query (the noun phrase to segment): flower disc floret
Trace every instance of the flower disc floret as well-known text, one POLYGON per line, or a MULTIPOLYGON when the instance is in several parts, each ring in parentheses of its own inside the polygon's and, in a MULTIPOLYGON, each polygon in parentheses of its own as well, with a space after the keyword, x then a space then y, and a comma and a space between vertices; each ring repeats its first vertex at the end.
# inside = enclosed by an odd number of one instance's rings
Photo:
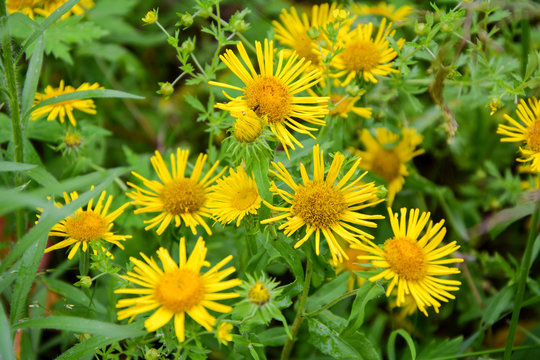
POLYGON ((293 214, 303 219, 305 223, 318 228, 322 228, 332 226, 338 222, 347 207, 343 194, 332 185, 325 182, 318 182, 316 183, 309 183, 304 186, 298 186, 293 202, 292 209, 293 214))

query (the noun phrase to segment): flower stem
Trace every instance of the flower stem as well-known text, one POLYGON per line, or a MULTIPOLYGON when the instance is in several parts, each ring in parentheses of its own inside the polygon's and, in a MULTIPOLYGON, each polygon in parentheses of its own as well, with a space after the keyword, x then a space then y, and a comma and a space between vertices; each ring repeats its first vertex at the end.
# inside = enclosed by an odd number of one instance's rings
POLYGON ((515 298, 512 316, 504 354, 504 360, 509 360, 511 357, 513 343, 516 330, 518 323, 520 311, 522 306, 522 302, 525 289, 526 280, 527 280, 531 264, 532 251, 536 236, 536 231, 540 210, 540 201, 537 201, 530 226, 529 235, 527 241, 524 255, 520 266, 518 284, 517 293, 515 298))
POLYGON ((336 304, 342 300, 348 297, 356 294, 359 290, 360 289, 355 289, 350 291, 349 291, 325 305, 317 310, 310 313, 306 313, 302 316, 305 317, 312 317, 320 313, 336 304))
MULTIPOLYGON (((20 163, 24 162, 23 157, 23 128, 20 110, 19 93, 16 80, 15 63, 13 57, 13 53, 9 28, 7 24, 7 13, 6 2, 2 0, 0 3, 0 17, 2 20, 0 24, 0 28, 4 30, 1 38, 2 52, 2 60, 4 72, 9 94, 8 98, 12 125, 14 152, 14 161, 20 163)), ((17 238, 21 238, 25 230, 25 224, 24 213, 22 209, 16 210, 16 226, 17 238)), ((23 178, 21 172, 15 172, 15 185, 18 187, 23 184, 23 178)))
POLYGON ((283 360, 289 359, 290 354, 297 334, 299 330, 304 317, 304 311, 305 305, 309 291, 311 282, 312 268, 312 262, 309 256, 307 258, 305 273, 304 286, 302 293, 298 302, 298 307, 295 319, 291 328, 291 338, 288 338, 286 343, 282 351, 280 359, 283 360))

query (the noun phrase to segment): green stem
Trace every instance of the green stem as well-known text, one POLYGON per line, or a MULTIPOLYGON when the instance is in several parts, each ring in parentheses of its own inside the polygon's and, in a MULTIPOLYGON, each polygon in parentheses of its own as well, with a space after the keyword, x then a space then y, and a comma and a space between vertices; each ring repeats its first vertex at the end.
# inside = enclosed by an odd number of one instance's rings
MULTIPOLYGON (((2 47, 2 61, 9 94, 8 98, 11 116, 14 148, 14 162, 24 162, 23 155, 23 129, 20 111, 19 93, 17 85, 16 76, 15 63, 13 57, 13 53, 9 28, 7 22, 7 9, 5 0, 0 0, 0 28, 4 30, 1 41, 2 47)), ((25 231, 26 223, 25 225, 24 213, 22 209, 16 210, 16 226, 17 238, 21 238, 25 231)), ((18 187, 23 184, 23 178, 21 172, 15 172, 15 185, 18 187)))
POLYGON ((89 272, 90 258, 90 253, 92 250, 90 246, 89 246, 86 251, 82 251, 82 249, 81 248, 79 267, 81 277, 82 276, 87 276, 89 272))
POLYGON ((531 37, 530 32, 530 24, 528 19, 521 19, 521 41, 522 49, 521 47, 522 52, 521 57, 521 75, 524 76, 526 72, 528 60, 528 57, 530 46, 531 37))
POLYGON ((304 284, 304 287, 300 298, 298 301, 298 307, 295 319, 291 328, 291 338, 288 338, 286 343, 282 351, 280 359, 283 360, 289 359, 290 354, 297 334, 299 330, 304 317, 304 311, 305 305, 309 291, 311 282, 312 268, 312 262, 308 254, 306 265, 304 284))
MULTIPOLYGON (((461 354, 435 358, 432 360, 451 360, 463 358, 476 358, 481 355, 501 353, 506 350, 502 348, 498 348, 500 349, 484 350, 485 351, 472 352, 461 354)), ((539 345, 525 345, 521 346, 513 347, 513 350, 518 351, 536 349, 540 347, 539 345)))
POLYGON ((540 200, 536 204, 535 209, 531 223, 525 250, 519 272, 518 287, 514 303, 513 311, 506 345, 504 353, 504 360, 510 360, 516 330, 518 323, 526 283, 531 265, 532 251, 536 236, 536 231, 540 210, 540 200))
POLYGON ((336 304, 342 300, 357 293, 359 289, 356 289, 349 291, 325 305, 319 309, 310 313, 306 313, 302 316, 307 317, 312 317, 320 313, 336 304))

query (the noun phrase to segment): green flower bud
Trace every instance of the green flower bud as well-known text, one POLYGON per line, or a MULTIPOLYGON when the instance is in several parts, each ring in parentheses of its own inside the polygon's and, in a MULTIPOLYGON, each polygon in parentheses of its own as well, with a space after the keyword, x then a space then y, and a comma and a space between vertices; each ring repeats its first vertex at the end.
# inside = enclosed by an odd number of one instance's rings
POLYGON ((74 285, 84 288, 90 288, 92 285, 92 278, 88 276, 79 276, 79 281, 74 285))
POLYGON ((195 47, 195 46, 194 42, 190 40, 187 40, 183 42, 181 46, 181 50, 186 51, 184 52, 190 53, 194 51, 195 47))
POLYGON ((148 349, 145 354, 145 359, 150 360, 158 360, 160 357, 160 353, 157 349, 153 348, 149 349, 148 349))
POLYGON ((190 27, 193 23, 193 18, 190 14, 186 12, 185 14, 181 16, 181 24, 186 28, 190 27))
POLYGON ((386 198, 388 194, 388 189, 387 191, 386 187, 381 185, 381 186, 376 187, 378 188, 378 190, 376 194, 378 198, 382 199, 386 198))
POLYGON ((245 32, 249 27, 249 25, 242 19, 236 19, 231 25, 234 30, 239 33, 245 32))
POLYGON ((174 90, 174 88, 171 83, 167 82, 162 82, 158 83, 160 85, 160 89, 157 93, 162 95, 168 97, 173 94, 174 90))
POLYGON ((414 26, 414 30, 416 34, 422 36, 422 35, 426 35, 428 33, 428 29, 426 25, 427 24, 416 22, 414 26))
POLYGON ((311 27, 307 32, 308 37, 313 40, 315 40, 319 38, 321 34, 317 27, 311 27))
POLYGON ((209 8, 201 8, 199 14, 201 17, 205 19, 209 17, 212 13, 212 7, 207 7, 209 8))

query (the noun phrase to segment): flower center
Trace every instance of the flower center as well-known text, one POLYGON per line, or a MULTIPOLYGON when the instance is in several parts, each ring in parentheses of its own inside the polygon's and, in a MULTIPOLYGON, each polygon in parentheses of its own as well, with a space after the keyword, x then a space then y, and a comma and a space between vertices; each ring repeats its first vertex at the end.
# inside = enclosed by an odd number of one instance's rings
POLYGON ((235 193, 232 198, 232 207, 238 210, 245 210, 252 206, 257 199, 258 195, 257 189, 252 187, 248 187, 240 190, 235 193))
POLYGON ((319 57, 313 51, 313 41, 308 37, 306 33, 303 33, 296 38, 296 42, 294 48, 298 55, 300 59, 304 57, 306 61, 310 61, 314 65, 319 65, 320 61, 319 57))
POLYGON ((418 280, 424 277, 425 273, 425 257, 420 247, 414 242, 406 238, 393 238, 386 241, 384 247, 385 257, 393 272, 407 280, 418 280))
POLYGON ((246 86, 244 91, 246 98, 247 105, 259 116, 267 115, 267 120, 272 124, 276 124, 282 122, 286 116, 290 114, 292 97, 289 93, 287 86, 274 76, 259 76, 246 86))
POLYGON ((187 178, 181 178, 179 179, 175 179, 165 185, 160 194, 164 209, 170 214, 177 215, 196 212, 202 207, 206 199, 206 195, 204 190, 198 183, 187 178))
POLYGON ((348 259, 343 259, 343 267, 352 273, 355 271, 365 271, 366 267, 358 264, 367 264, 370 263, 366 260, 361 260, 357 259, 357 256, 363 256, 368 255, 366 252, 361 250, 352 248, 349 248, 344 251, 348 255, 348 259))
POLYGON ((264 305, 267 301, 268 302, 270 297, 269 290, 265 288, 261 282, 256 282, 250 290, 249 289, 248 296, 250 300, 250 301, 260 306, 264 305))
POLYGON ((180 269, 163 274, 158 284, 155 289, 154 295, 158 302, 166 309, 172 312, 177 313, 188 311, 195 306, 201 303, 205 293, 204 284, 199 274, 187 269, 180 269))
POLYGON ((81 142, 81 138, 80 135, 73 133, 67 133, 64 138, 64 143, 68 148, 72 148, 80 146, 81 142))
POLYGON ((346 68, 351 71, 369 71, 375 68, 379 64, 380 58, 380 51, 374 43, 368 40, 357 40, 349 43, 341 54, 342 61, 344 62, 346 68))
POLYGON ((348 97, 344 99, 343 100, 344 95, 335 94, 331 94, 330 99, 331 103, 335 105, 337 104, 334 109, 330 111, 331 115, 348 113, 347 112, 347 108, 349 103, 350 98, 348 97))
POLYGON ((529 131, 528 136, 527 143, 532 150, 536 152, 540 152, 540 120, 535 120, 530 130, 529 131))
POLYGON ((393 150, 379 149, 374 155, 372 163, 372 171, 383 178, 388 182, 390 182, 395 179, 399 177, 400 173, 401 162, 397 153, 393 150))
POLYGON ((303 219, 306 223, 319 228, 325 228, 331 226, 336 223, 347 206, 344 201, 344 198, 341 192, 335 189, 335 187, 324 182, 313 182, 303 186, 299 186, 296 192, 292 207, 292 213, 303 219))
POLYGON ((107 230, 107 225, 102 217, 92 212, 86 212, 86 211, 67 218, 64 226, 67 235, 71 238, 80 241, 96 240, 104 235, 107 230))

